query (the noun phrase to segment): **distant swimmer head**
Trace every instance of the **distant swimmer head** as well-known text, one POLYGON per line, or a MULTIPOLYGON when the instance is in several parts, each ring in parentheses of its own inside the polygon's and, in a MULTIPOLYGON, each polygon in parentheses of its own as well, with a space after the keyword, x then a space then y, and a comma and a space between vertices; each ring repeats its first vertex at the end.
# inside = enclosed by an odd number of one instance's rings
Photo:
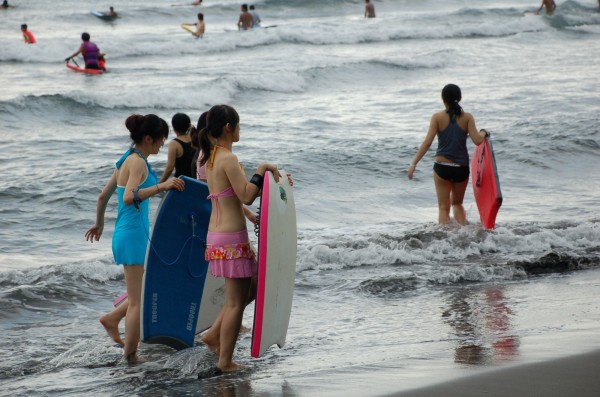
POLYGON ((112 12, 114 12, 114 8, 111 6, 110 5, 109 10, 112 12))
POLYGON ((442 90, 442 98, 447 107, 447 112, 451 118, 461 115, 463 111, 461 106, 459 104, 462 98, 461 90, 457 85, 453 84, 447 84, 442 90))
POLYGON ((133 114, 126 119, 125 123, 126 127, 130 132, 130 137, 135 144, 142 143, 145 137, 149 136, 154 143, 160 140, 164 141, 168 136, 169 131, 168 124, 161 118, 154 114, 141 115, 139 114, 133 114))
POLYGON ((29 27, 25 24, 22 24, 21 26, 21 30, 27 30, 28 28, 29 27))
POLYGON ((82 32, 81 39, 84 41, 89 41, 90 39, 90 35, 86 32, 84 32, 83 34, 82 32))
POLYGON ((197 17, 199 21, 203 21, 204 17, 203 13, 199 13, 198 12, 197 17))

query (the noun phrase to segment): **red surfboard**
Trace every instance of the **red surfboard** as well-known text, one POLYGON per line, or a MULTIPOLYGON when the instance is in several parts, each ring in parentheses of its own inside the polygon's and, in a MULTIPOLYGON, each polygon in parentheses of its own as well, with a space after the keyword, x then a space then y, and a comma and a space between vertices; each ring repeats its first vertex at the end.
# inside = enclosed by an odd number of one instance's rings
POLYGON ((503 200, 500 186, 495 157, 491 141, 489 135, 482 144, 476 147, 472 160, 471 172, 474 194, 483 227, 487 229, 494 229, 496 217, 503 200))
POLYGON ((75 65, 69 64, 71 63, 66 63, 66 66, 70 69, 76 72, 90 74, 103 74, 104 72, 103 70, 97 69, 88 69, 79 67, 75 65))

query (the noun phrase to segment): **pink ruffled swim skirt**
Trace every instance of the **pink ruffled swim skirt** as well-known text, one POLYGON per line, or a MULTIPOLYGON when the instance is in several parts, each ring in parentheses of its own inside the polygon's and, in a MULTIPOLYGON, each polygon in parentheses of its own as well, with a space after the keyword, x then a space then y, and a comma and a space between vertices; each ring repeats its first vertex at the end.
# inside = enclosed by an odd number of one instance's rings
POLYGON ((238 232, 208 232, 206 249, 205 254, 205 259, 209 261, 211 274, 216 277, 235 278, 248 278, 257 275, 258 270, 258 266, 255 253, 250 243, 247 230, 243 230, 238 232))

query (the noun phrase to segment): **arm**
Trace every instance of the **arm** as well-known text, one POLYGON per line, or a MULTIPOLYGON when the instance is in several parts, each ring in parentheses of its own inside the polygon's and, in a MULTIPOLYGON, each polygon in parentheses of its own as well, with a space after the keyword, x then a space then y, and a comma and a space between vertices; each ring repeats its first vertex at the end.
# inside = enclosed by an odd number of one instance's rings
MULTIPOLYGON (((123 197, 124 204, 131 205, 134 203, 134 197, 133 190, 137 189, 146 173, 146 165, 144 160, 140 158, 136 158, 132 163, 129 169, 129 178, 128 178, 123 197)), ((158 183, 157 185, 137 190, 139 200, 143 201, 155 195, 167 190, 174 189, 181 191, 184 189, 184 181, 178 178, 171 178, 164 182, 158 183)))
POLYGON ((83 45, 81 45, 79 49, 73 54, 69 57, 64 60, 67 61, 72 58, 73 58, 78 55, 82 53, 83 51, 83 45))
POLYGON ((408 170, 408 179, 412 181, 414 172, 418 163, 426 153, 430 147, 438 131, 438 123, 436 115, 433 115, 430 121, 430 125, 427 134, 418 151, 413 159, 411 164, 408 170))
POLYGON ((254 224, 258 223, 257 222, 257 218, 255 213, 251 211, 248 207, 244 206, 243 205, 243 210, 244 214, 249 221, 254 224))
POLYGON ((175 167, 175 163, 177 156, 177 150, 180 146, 176 141, 170 141, 168 148, 168 154, 167 163, 165 169, 161 178, 160 179, 160 183, 165 182, 170 176, 175 167))
POLYGON ((482 129, 482 130, 478 132, 475 122, 474 117, 469 113, 464 113, 467 118, 467 131, 472 140, 475 145, 479 145, 484 141, 488 134, 486 130, 482 129))
MULTIPOLYGON (((236 156, 232 154, 225 159, 224 169, 234 191, 241 202, 247 205, 251 205, 260 192, 260 188, 253 183, 250 183, 240 168, 238 161, 236 156)), ((264 177, 267 170, 273 172, 275 180, 278 181, 280 176, 276 166, 268 163, 261 163, 258 167, 256 173, 264 177)))
POLYGON ((115 170, 103 189, 97 201, 96 218, 94 226, 87 230, 85 234, 86 241, 90 241, 92 243, 99 240, 103 232, 105 211, 108 203, 117 186, 117 170, 115 170))

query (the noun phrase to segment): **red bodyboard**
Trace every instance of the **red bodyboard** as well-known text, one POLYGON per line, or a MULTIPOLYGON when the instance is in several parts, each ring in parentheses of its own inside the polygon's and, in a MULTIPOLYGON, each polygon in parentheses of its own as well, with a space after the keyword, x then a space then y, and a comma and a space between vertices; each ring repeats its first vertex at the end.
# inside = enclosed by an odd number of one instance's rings
POLYGON ((477 146, 472 159, 471 171, 473 190, 481 221, 483 227, 487 229, 494 229, 496 217, 503 200, 497 170, 495 157, 489 136, 484 142, 477 146))
POLYGON ((76 72, 90 74, 103 74, 104 72, 103 70, 97 69, 89 69, 81 68, 71 64, 67 63, 66 66, 70 69, 76 72))

